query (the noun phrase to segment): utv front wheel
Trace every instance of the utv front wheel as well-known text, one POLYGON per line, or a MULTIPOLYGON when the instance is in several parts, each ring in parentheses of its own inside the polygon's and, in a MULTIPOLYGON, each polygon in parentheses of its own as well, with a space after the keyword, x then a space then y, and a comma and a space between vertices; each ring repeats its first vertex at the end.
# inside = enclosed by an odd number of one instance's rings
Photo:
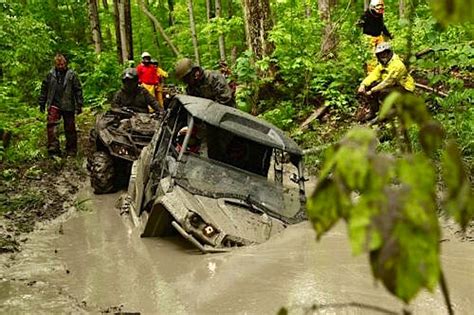
POLYGON ((103 194, 112 192, 114 188, 114 179, 115 175, 114 164, 112 157, 106 152, 99 151, 94 153, 92 157, 90 158, 88 167, 90 171, 90 175, 91 185, 93 189, 95 194, 103 194))

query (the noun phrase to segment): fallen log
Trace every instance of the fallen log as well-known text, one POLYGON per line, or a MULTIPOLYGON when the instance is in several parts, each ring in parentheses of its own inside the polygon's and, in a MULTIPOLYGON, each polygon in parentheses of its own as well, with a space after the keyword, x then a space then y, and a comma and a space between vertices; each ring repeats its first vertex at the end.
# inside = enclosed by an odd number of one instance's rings
POLYGON ((446 97, 448 96, 448 94, 433 88, 420 83, 415 83, 415 86, 422 89, 433 93, 439 95, 437 96, 446 97))
POLYGON ((325 113, 328 108, 328 106, 323 106, 313 111, 313 113, 300 125, 299 130, 301 131, 307 128, 310 124, 312 122, 320 117, 325 113))

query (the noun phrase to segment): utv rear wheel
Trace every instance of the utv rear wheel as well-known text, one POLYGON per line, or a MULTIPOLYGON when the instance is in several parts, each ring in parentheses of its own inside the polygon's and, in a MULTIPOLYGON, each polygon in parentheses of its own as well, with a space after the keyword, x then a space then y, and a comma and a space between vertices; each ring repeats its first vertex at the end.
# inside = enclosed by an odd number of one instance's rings
POLYGON ((112 192, 114 188, 114 180, 115 174, 114 163, 113 159, 109 154, 105 152, 99 151, 100 152, 95 152, 88 162, 88 168, 90 171, 90 175, 91 185, 93 189, 95 194, 103 194, 112 192))

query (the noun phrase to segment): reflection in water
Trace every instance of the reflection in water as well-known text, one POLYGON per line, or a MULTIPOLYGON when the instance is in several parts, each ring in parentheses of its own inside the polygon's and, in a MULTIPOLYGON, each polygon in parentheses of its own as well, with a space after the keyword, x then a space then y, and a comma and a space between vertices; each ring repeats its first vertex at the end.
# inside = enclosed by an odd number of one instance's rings
MULTIPOLYGON (((43 236, 29 243, 37 250, 20 254, 21 262, 7 269, 9 273, 0 284, 0 312, 67 312, 107 310, 111 307, 123 305, 119 310, 149 314, 225 314, 229 313, 250 314, 276 314, 281 307, 287 307, 290 313, 353 314, 386 314, 399 313, 404 305, 387 293, 381 285, 375 285, 365 256, 352 257, 346 238, 346 233, 342 225, 317 243, 311 227, 307 222, 292 226, 266 243, 256 246, 237 249, 230 253, 202 255, 185 241, 179 238, 154 239, 140 238, 128 218, 121 218, 113 207, 117 195, 94 196, 94 211, 82 213, 64 224, 64 235, 45 231, 43 236), (25 277, 25 283, 10 279, 25 277), (27 287, 27 283, 34 280, 38 283, 27 287), (52 255, 54 249, 59 251, 52 255)), ((471 243, 457 243, 453 241, 443 243, 443 262, 456 311, 462 314, 474 309, 474 266, 474 249, 471 243)), ((441 295, 438 291, 433 294, 422 293, 409 309, 416 313, 445 314, 445 309, 441 295)))

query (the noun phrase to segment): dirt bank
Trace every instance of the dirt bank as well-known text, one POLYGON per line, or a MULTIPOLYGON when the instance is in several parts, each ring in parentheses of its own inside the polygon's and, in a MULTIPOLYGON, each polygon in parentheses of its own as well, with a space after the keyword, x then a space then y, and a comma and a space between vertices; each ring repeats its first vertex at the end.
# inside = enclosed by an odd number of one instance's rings
POLYGON ((0 168, 1 181, 0 186, 0 253, 20 251, 22 244, 28 240, 28 233, 34 230, 35 224, 52 220, 67 211, 72 207, 81 207, 81 201, 76 199, 76 193, 86 180, 87 175, 82 166, 82 158, 53 158, 20 167, 10 167, 5 165, 0 168))

